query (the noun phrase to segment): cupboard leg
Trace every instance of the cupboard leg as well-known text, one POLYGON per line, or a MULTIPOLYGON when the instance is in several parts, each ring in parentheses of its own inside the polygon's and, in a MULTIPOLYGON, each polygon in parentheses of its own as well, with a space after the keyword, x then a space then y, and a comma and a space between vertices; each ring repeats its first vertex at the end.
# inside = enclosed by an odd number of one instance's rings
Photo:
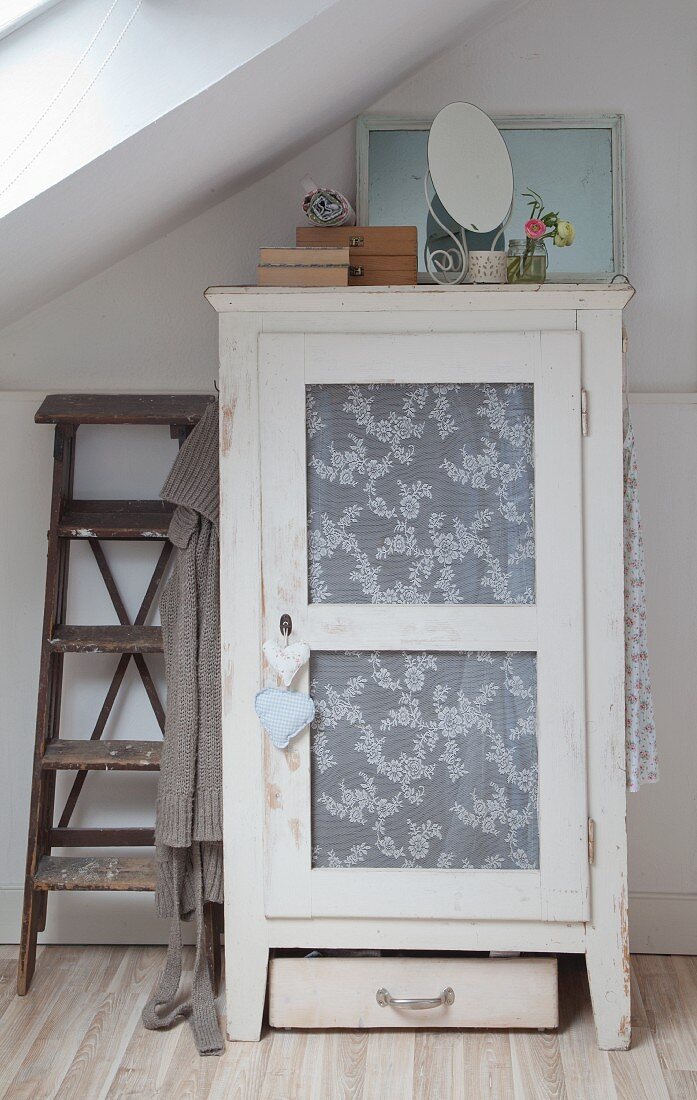
POLYGON ((586 961, 598 1046, 604 1050, 627 1050, 631 1041, 630 962, 627 925, 626 892, 624 887, 613 905, 606 906, 607 917, 587 927, 586 961))
POLYGON ((260 1041, 266 993, 268 962, 268 946, 246 942, 240 938, 230 943, 226 936, 226 975, 227 1031, 229 1041, 260 1041))

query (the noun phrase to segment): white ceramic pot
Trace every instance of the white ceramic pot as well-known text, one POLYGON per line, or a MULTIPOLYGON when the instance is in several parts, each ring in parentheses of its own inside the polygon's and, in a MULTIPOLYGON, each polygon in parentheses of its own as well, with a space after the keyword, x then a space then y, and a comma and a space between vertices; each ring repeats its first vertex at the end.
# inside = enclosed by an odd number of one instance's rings
POLYGON ((506 253, 502 251, 475 251, 469 252, 468 281, 475 283, 501 284, 507 282, 507 274, 506 253))

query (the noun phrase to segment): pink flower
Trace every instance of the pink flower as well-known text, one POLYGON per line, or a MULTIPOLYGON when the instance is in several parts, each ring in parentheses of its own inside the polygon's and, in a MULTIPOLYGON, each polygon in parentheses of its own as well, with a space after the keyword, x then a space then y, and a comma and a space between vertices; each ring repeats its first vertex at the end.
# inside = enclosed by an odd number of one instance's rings
POLYGON ((537 240, 544 236, 547 230, 547 228, 543 222, 536 218, 532 218, 525 223, 524 230, 527 237, 533 240, 537 240))

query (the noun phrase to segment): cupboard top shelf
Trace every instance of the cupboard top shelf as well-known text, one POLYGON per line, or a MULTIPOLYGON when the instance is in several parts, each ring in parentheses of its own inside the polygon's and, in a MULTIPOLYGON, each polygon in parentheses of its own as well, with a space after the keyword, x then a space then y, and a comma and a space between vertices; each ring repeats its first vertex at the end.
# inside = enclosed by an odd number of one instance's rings
POLYGON ((621 310, 633 298, 634 290, 628 283, 602 284, 579 284, 546 283, 537 285, 475 285, 447 286, 428 284, 403 286, 329 287, 286 287, 227 286, 209 287, 204 296, 217 312, 271 312, 354 311, 358 312, 431 310, 435 311, 500 310, 522 309, 541 310, 621 310))

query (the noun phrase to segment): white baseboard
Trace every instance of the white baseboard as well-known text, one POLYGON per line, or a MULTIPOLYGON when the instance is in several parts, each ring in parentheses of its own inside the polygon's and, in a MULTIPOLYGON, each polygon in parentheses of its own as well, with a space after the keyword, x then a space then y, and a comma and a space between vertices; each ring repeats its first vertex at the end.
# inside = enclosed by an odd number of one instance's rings
POLYGON ((629 912, 630 950, 636 953, 697 955, 697 893, 691 892, 686 893, 654 891, 637 891, 629 893, 629 912))
MULTIPOLYGON (((168 923, 155 915, 152 894, 75 892, 71 894, 53 893, 49 899, 47 927, 39 942, 50 944, 166 944, 168 936, 168 923)), ((684 954, 697 955, 697 893, 672 893, 653 891, 630 892, 629 911, 630 943, 632 952, 655 954, 684 954)), ((0 943, 18 943, 21 920, 22 892, 20 887, 0 887, 0 943)), ((193 928, 185 927, 185 942, 193 942, 193 928)))
MULTIPOLYGON (((49 896, 46 931, 39 936, 39 942, 46 944, 167 944, 169 922, 158 917, 155 912, 153 895, 144 893, 111 892, 107 893, 82 891, 70 893, 56 892, 49 896)), ((23 892, 21 887, 0 887, 0 943, 11 944, 19 942, 23 892)), ((194 927, 186 925, 183 930, 184 943, 194 943, 194 927)))

